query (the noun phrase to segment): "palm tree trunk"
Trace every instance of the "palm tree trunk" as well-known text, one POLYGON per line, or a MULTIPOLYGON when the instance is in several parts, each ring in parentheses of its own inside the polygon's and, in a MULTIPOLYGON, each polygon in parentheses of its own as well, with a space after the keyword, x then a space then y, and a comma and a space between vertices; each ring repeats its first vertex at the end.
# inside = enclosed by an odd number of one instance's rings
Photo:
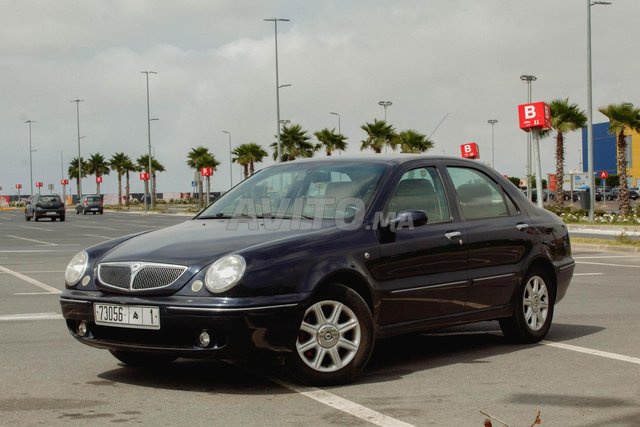
POLYGON ((122 173, 118 172, 118 205, 121 209, 122 205, 122 173))
POLYGON ((151 197, 152 209, 156 209, 156 189, 157 191, 156 176, 157 176, 155 170, 154 170, 152 174, 152 186, 151 197))
POLYGON ((130 173, 128 170, 126 173, 126 183, 125 187, 126 199, 125 205, 126 203, 127 208, 129 207, 130 193, 130 173))
POLYGON ((200 197, 199 198, 199 206, 201 209, 204 205, 204 200, 203 183, 201 178, 199 178, 198 181, 198 188, 200 197))
POLYGON ((625 216, 629 215, 631 211, 631 207, 627 182, 627 158, 626 153, 627 143, 625 137, 624 131, 622 131, 618 134, 617 141, 617 158, 620 190, 619 209, 620 213, 625 216))
POLYGON ((554 204, 556 208, 560 209, 563 207, 564 203, 563 183, 564 179, 564 140, 562 132, 558 131, 556 141, 556 183, 555 200, 554 204))

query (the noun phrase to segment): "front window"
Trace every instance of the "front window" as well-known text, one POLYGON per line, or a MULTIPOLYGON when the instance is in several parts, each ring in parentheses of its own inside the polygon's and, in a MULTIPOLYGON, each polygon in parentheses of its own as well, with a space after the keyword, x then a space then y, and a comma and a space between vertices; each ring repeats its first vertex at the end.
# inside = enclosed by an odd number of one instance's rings
POLYGON ((368 208, 386 167, 382 164, 340 161, 319 163, 305 162, 280 165, 268 168, 259 172, 231 190, 201 213, 197 218, 286 218, 299 217, 319 219, 333 219, 337 216, 345 217, 351 209, 362 213, 368 208))

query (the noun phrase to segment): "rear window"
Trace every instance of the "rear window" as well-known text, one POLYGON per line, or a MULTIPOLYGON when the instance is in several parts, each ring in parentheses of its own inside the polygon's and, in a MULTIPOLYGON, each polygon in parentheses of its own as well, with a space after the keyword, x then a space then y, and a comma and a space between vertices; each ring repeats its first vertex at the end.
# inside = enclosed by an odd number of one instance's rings
POLYGON ((87 197, 87 200, 91 202, 99 202, 101 200, 100 197, 94 196, 92 197, 87 197))
POLYGON ((61 200, 59 196, 41 196, 39 201, 51 203, 56 202, 61 202, 61 200))

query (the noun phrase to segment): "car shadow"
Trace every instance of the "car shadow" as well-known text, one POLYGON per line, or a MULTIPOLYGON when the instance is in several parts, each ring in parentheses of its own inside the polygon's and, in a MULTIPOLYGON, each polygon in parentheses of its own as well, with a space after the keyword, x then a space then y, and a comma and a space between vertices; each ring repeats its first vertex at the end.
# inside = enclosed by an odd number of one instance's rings
MULTIPOLYGON (((453 364, 488 363, 490 357, 526 350, 540 344, 521 345, 509 343, 501 333, 497 322, 485 322, 476 324, 451 328, 428 334, 413 334, 378 340, 372 356, 367 366, 353 384, 367 384, 398 380, 410 374, 453 364)), ((110 385, 114 383, 122 383, 145 387, 212 393, 262 395, 272 394, 277 387, 279 393, 293 392, 274 383, 271 378, 295 384, 283 367, 265 360, 224 361, 220 360, 180 360, 167 366, 142 368, 132 368, 119 364, 117 368, 99 374, 100 381, 89 382, 95 385, 110 385)), ((564 324, 554 324, 545 340, 559 342, 590 335, 606 329, 599 326, 564 324)))

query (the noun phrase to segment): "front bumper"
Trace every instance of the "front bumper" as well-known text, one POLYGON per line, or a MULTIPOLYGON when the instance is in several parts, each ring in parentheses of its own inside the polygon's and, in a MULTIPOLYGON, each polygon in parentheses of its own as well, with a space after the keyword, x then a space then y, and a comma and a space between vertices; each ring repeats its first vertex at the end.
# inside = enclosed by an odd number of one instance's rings
POLYGON ((249 354, 259 352, 289 352, 293 350, 299 327, 304 311, 300 302, 271 297, 271 301, 264 301, 260 304, 242 307, 213 305, 207 304, 204 298, 177 297, 147 298, 107 295, 97 292, 82 292, 65 290, 60 298, 63 317, 72 336, 86 345, 112 350, 170 353, 180 357, 195 358, 224 358, 245 357, 249 354), (93 307, 96 302, 115 304, 157 306, 160 312, 160 330, 137 329, 99 325, 95 323, 93 307), (205 347, 199 344, 198 337, 205 330, 211 337, 211 343, 205 347), (81 321, 87 326, 87 332, 82 336, 77 332, 81 321))

